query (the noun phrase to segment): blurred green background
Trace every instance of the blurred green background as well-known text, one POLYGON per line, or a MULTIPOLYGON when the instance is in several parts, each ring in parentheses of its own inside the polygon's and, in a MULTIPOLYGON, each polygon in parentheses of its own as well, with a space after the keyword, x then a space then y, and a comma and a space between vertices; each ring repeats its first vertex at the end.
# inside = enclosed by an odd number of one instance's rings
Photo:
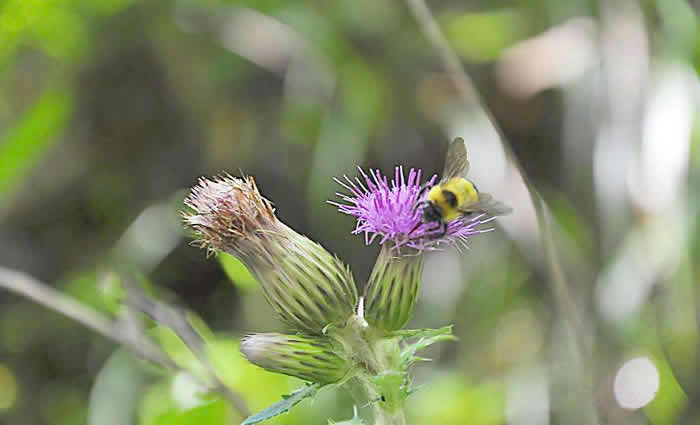
MULTIPOLYGON (((422 292, 412 327, 439 327, 453 322, 459 342, 440 344, 427 355, 435 360, 416 369, 417 391, 409 401, 409 424, 571 424, 586 423, 645 424, 700 423, 698 304, 700 288, 700 134, 698 125, 700 46, 696 5, 682 0, 486 0, 429 2, 436 17, 522 167, 549 205, 556 248, 575 303, 562 306, 553 294, 532 206, 519 174, 504 155, 498 136, 480 108, 463 102, 403 1, 0 0, 0 265, 24 271, 109 314, 116 308, 105 295, 115 264, 141 270, 162 299, 192 308, 216 334, 216 358, 226 382, 243 394, 252 409, 259 410, 300 385, 299 381, 268 373, 244 362, 235 346, 241 334, 281 329, 251 278, 238 262, 207 257, 189 244, 178 217, 186 191, 200 175, 252 174, 285 223, 323 244, 350 265, 358 282, 365 282, 379 249, 350 234, 355 223, 326 203, 339 188, 331 177, 356 174, 356 165, 392 172, 396 164, 439 173, 449 139, 466 138, 476 185, 515 207, 494 233, 471 239, 471 250, 431 253, 427 259, 422 292), (573 310, 580 319, 585 358, 580 359, 561 312, 573 310)), ((185 377, 157 374, 108 340, 49 310, 2 290, 0 297, 0 422, 13 424, 180 425, 239 423, 240 419, 223 401, 200 401, 185 377)), ((347 394, 330 391, 269 423, 309 425, 350 418, 353 401, 347 394)), ((174 353, 181 349, 164 337, 163 344, 174 353)))

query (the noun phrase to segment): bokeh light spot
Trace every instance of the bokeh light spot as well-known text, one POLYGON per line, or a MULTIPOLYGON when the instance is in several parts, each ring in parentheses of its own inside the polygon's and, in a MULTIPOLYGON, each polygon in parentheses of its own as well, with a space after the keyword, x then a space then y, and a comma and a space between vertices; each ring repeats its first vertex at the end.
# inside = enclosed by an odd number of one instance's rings
POLYGON ((655 397, 659 388, 660 379, 658 370, 648 357, 639 357, 627 361, 617 372, 614 383, 614 391, 616 400, 620 406, 626 409, 638 409, 650 403, 655 397))

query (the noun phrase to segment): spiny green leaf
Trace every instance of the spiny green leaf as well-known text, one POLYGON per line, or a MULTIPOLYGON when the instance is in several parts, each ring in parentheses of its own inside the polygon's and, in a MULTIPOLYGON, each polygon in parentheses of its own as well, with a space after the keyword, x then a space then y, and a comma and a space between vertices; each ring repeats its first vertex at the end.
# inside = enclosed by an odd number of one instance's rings
POLYGON ((11 129, 4 133, 0 139, 0 196, 5 196, 14 189, 24 176, 39 160, 44 153, 58 140, 58 136, 70 118, 73 106, 73 100, 71 95, 68 91, 61 89, 47 91, 42 95, 38 102, 26 112, 22 119, 11 129))
POLYGON ((410 331, 411 332, 410 336, 404 336, 407 338, 411 338, 420 336, 419 340, 413 343, 406 345, 402 351, 401 356, 401 366, 405 369, 416 361, 425 361, 425 358, 417 357, 414 355, 419 351, 433 344, 441 341, 456 340, 456 337, 452 333, 452 325, 438 329, 429 329, 410 331))
POLYGON ((405 330, 399 330, 391 333, 392 336, 401 337, 402 339, 423 338, 428 338, 437 335, 450 334, 452 333, 453 325, 449 325, 444 327, 436 329, 428 328, 423 329, 405 330))
POLYGON ((315 395, 319 387, 318 385, 308 385, 288 395, 284 395, 282 400, 247 418, 241 425, 253 425, 287 412, 293 407, 304 399, 315 395))

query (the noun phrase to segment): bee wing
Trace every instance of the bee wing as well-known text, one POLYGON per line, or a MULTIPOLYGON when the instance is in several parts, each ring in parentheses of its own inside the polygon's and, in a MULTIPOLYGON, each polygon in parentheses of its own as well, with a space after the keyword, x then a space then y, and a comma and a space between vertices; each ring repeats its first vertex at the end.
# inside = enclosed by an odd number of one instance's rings
POLYGON ((467 153, 464 140, 460 137, 456 137, 450 144, 446 157, 445 164, 442 176, 442 180, 445 181, 455 177, 465 177, 469 170, 469 162, 467 158, 467 153))
POLYGON ((464 213, 472 213, 479 212, 488 214, 492 216, 508 215, 512 212, 512 208, 499 201, 493 199, 493 198, 489 193, 479 192, 479 201, 459 208, 460 211, 464 213))

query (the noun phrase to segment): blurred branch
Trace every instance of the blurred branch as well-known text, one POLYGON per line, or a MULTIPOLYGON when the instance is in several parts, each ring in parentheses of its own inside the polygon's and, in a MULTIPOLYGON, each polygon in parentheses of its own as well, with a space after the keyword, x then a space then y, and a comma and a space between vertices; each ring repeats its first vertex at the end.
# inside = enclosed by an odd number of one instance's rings
POLYGON ((177 367, 162 351, 148 340, 141 339, 127 329, 121 324, 111 320, 95 310, 79 302, 57 290, 37 280, 25 273, 5 268, 0 266, 0 286, 10 291, 23 296, 63 315, 72 319, 104 336, 125 346, 138 355, 161 366, 172 369, 177 367))
MULTIPOLYGON (((443 64, 450 78, 453 82, 466 103, 478 105, 482 103, 478 93, 470 77, 466 74, 458 57, 454 52, 443 34, 424 0, 406 0, 410 10, 414 16, 427 40, 438 53, 443 64)), ((493 118, 489 114, 489 119, 494 122, 493 118)), ((490 114, 488 110, 484 112, 490 114)), ((498 131, 498 126, 494 126, 498 131)))
POLYGON ((207 370, 214 381, 214 390, 225 395, 242 416, 246 417, 251 414, 246 403, 238 393, 234 392, 221 381, 212 365, 205 348, 205 342, 188 320, 186 311, 156 300, 149 299, 145 293, 129 279, 125 277, 123 281, 127 294, 125 302, 128 308, 141 312, 157 323, 171 329, 185 344, 207 370))
POLYGON ((498 134, 505 152, 520 174, 528 190, 536 215, 547 269, 549 274, 554 296, 574 336, 573 341, 576 354, 580 360, 585 359, 584 337, 570 292, 555 249, 550 226, 548 222, 546 213, 547 209, 545 201, 539 194, 516 159, 512 149, 504 136, 491 112, 487 109, 470 77, 466 73, 458 57, 451 48, 426 4, 424 0, 405 0, 428 41, 437 51, 449 77, 458 90, 464 102, 469 105, 474 105, 482 109, 498 134))
MULTIPOLYGON (((473 82, 464 69, 459 59, 442 33, 438 24, 424 0, 405 0, 425 37, 439 55, 445 69, 466 104, 478 107, 484 111, 492 126, 499 135, 504 151, 518 171, 529 193, 536 214, 541 242, 543 247, 546 266, 550 279, 551 289, 561 314, 563 315, 572 334, 574 353, 579 364, 583 366, 587 358, 585 346, 585 338, 568 285, 557 254, 552 236, 551 227, 547 217, 547 205, 527 176, 524 170, 518 162, 510 145, 497 124, 495 119, 482 100, 473 82)), ((596 417, 594 423, 598 422, 596 417)))
POLYGON ((146 294, 132 282, 128 279, 124 277, 123 282, 126 292, 126 296, 125 303, 127 307, 136 311, 143 313, 157 323, 167 327, 174 331, 183 341, 192 352, 198 356, 204 356, 204 342, 201 337, 191 325, 186 318, 186 313, 180 309, 171 306, 162 302, 148 298, 146 294))
MULTIPOLYGON (((0 266, 0 287, 29 299, 50 309, 72 319, 106 337, 121 344, 139 356, 165 368, 177 371, 188 372, 174 362, 141 331, 131 320, 115 321, 110 319, 101 313, 83 304, 25 273, 0 266)), ((210 390, 218 392, 225 396, 242 417, 250 416, 250 412, 241 396, 234 392, 215 377, 216 383, 210 390)), ((162 314, 158 311, 158 318, 162 318, 162 314)), ((179 336, 178 329, 173 329, 179 336)), ((163 325, 170 326, 169 322, 163 325)), ((146 306, 143 302, 141 307, 146 306)), ((204 363, 210 367, 208 362, 204 363)))

